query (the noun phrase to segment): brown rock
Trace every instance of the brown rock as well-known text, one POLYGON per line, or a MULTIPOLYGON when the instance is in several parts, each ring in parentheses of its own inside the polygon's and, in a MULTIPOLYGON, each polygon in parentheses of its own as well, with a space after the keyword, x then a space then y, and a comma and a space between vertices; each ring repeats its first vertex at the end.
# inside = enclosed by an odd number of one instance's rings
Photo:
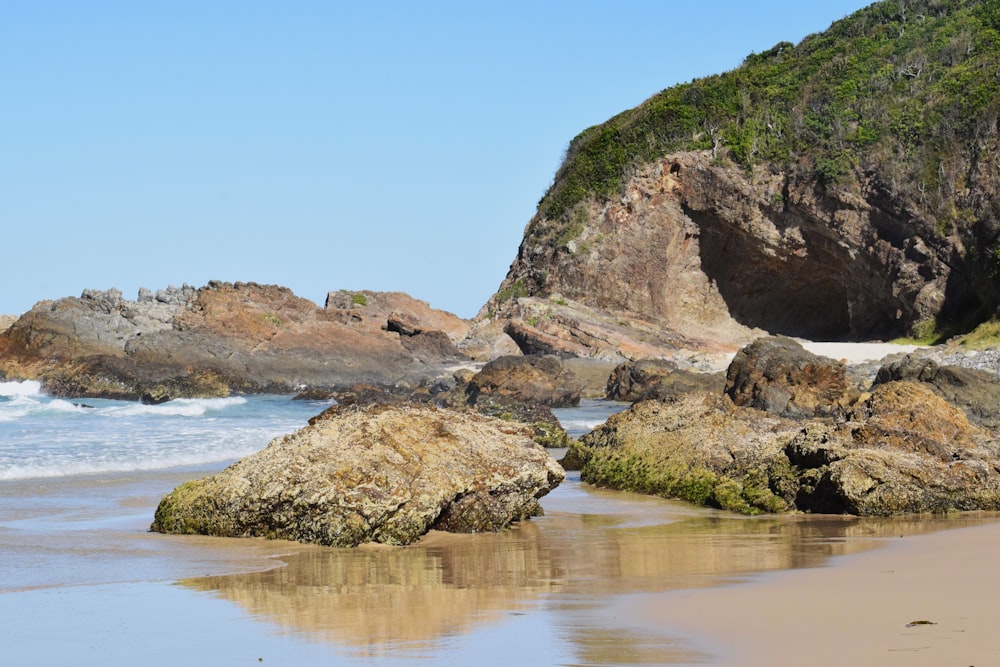
POLYGON ((528 402, 533 402, 552 407, 570 407, 579 404, 583 386, 576 377, 564 367, 560 359, 553 356, 509 356, 496 359, 488 363, 469 381, 467 389, 470 403, 476 403, 481 395, 505 396, 528 402))
POLYGON ((721 394, 726 386, 725 375, 721 373, 699 373, 678 369, 675 363, 661 359, 647 359, 623 364, 616 367, 607 381, 606 396, 608 400, 631 402, 653 399, 669 399, 685 393, 721 394))
POLYGON ((258 536, 351 547, 369 541, 408 545, 432 528, 460 532, 496 531, 542 512, 537 500, 561 482, 565 473, 522 427, 478 415, 418 406, 370 406, 366 408, 332 408, 312 420, 304 430, 275 440, 265 449, 214 476, 181 485, 161 501, 152 527, 153 531, 231 536, 258 536))
MULTIPOLYGON (((154 293, 141 289, 138 301, 126 301, 116 289, 105 292, 85 291, 81 297, 40 303, 0 337, 0 370, 14 377, 40 379, 48 392, 61 395, 137 398, 167 383, 179 390, 198 385, 197 376, 207 373, 221 379, 231 391, 286 393, 306 387, 332 388, 362 381, 382 384, 426 381, 448 372, 448 367, 463 359, 448 335, 462 336, 468 327, 453 315, 432 310, 424 303, 399 294, 366 293, 367 305, 355 304, 349 312, 334 298, 325 310, 281 287, 244 283, 211 283, 205 288, 172 288, 154 293), (388 329, 391 312, 421 328, 409 335, 388 329)), ((341 301, 353 301, 348 292, 341 301)))
POLYGON ((800 344, 788 338, 770 337, 755 341, 737 353, 727 372, 725 392, 737 406, 753 407, 784 416, 795 417, 828 416, 840 413, 851 398, 844 364, 806 351, 800 344))
POLYGON ((874 385, 903 380, 921 382, 932 388, 937 394, 953 405, 963 408, 969 417, 979 425, 992 429, 1000 429, 1000 385, 991 373, 976 369, 945 365, 941 366, 931 359, 912 354, 880 368, 875 378, 874 385))
POLYGON ((969 423, 962 410, 948 404, 925 385, 911 382, 893 382, 879 386, 855 408, 846 424, 836 425, 815 423, 802 430, 788 446, 786 453, 802 481, 795 505, 804 511, 881 515, 917 512, 982 509, 1000 509, 1000 446, 988 433, 969 423))

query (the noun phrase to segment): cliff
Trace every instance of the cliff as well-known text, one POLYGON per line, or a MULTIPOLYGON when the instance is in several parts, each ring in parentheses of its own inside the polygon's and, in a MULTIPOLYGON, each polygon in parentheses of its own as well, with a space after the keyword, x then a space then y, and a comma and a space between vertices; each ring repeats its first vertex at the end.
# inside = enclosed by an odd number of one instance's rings
POLYGON ((737 70, 673 87, 573 139, 553 183, 531 221, 507 277, 479 314, 480 322, 501 323, 520 346, 587 356, 642 357, 635 344, 659 346, 661 351, 734 347, 750 339, 752 329, 824 340, 861 340, 915 334, 930 338, 969 328, 994 315, 1000 295, 1000 199, 1000 3, 925 0, 877 3, 794 45, 786 42, 748 58, 737 70))

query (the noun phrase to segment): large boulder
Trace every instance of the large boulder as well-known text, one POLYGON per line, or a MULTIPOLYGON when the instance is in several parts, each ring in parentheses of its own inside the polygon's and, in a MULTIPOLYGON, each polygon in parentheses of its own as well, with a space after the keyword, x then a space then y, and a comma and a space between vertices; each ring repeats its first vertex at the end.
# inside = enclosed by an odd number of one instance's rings
POLYGON ((767 337, 755 341, 738 352, 727 370, 725 392, 737 406, 753 407, 779 415, 794 418, 835 415, 841 413, 852 398, 843 363, 810 353, 794 340, 782 337, 767 337))
POLYGON ((688 393, 714 393, 721 394, 725 386, 725 375, 721 373, 702 373, 681 369, 673 362, 663 359, 646 359, 623 363, 613 370, 607 381, 606 396, 609 400, 628 402, 652 399, 667 399, 688 393))
POLYGON ((159 503, 152 531, 223 536, 260 536, 338 546, 352 546, 367 542, 408 545, 431 529, 459 532, 496 531, 541 512, 538 500, 564 479, 563 469, 534 441, 525 427, 474 414, 420 406, 371 405, 353 408, 332 407, 295 434, 275 439, 263 450, 210 477, 180 485, 159 503))
POLYGON ((635 403, 630 409, 614 415, 570 448, 571 460, 582 462, 581 479, 599 486, 652 494, 746 513, 775 512, 793 509, 797 487, 790 475, 790 467, 782 452, 785 444, 802 428, 796 422, 758 410, 736 408, 725 398, 688 394, 671 401, 648 400, 635 403))
POLYGON ((558 357, 549 355, 543 356, 530 355, 501 357, 488 363, 474 376, 470 379, 467 388, 471 403, 477 402, 479 397, 485 395, 508 397, 527 402, 534 402, 553 407, 571 407, 579 404, 583 387, 578 378, 566 368, 558 357))

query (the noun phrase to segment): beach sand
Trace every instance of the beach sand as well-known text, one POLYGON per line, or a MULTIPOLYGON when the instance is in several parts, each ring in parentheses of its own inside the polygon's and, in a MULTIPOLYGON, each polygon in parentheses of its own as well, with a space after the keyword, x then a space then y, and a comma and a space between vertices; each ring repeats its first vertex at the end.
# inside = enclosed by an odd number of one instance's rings
POLYGON ((648 623, 668 626, 706 653, 708 663, 746 667, 799 664, 897 666, 933 665, 980 666, 1000 664, 1000 635, 996 627, 1000 582, 996 575, 996 555, 1000 549, 1000 522, 987 525, 898 539, 879 550, 833 559, 825 567, 760 575, 746 583, 709 589, 680 591, 646 599, 635 612, 648 623))

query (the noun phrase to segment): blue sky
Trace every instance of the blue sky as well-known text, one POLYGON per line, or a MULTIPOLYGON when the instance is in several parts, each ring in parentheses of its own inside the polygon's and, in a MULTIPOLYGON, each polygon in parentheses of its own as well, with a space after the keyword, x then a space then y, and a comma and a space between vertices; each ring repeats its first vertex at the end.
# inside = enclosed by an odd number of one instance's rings
POLYGON ((488 2, 180 1, 0 1, 0 217, 2 233, 0 313, 19 314, 40 300, 79 295, 84 288, 118 288, 134 299, 138 288, 237 280, 284 285, 320 304, 331 289, 403 290, 434 305, 470 318, 496 289, 516 254, 521 235, 574 135, 676 83, 735 68, 747 54, 786 40, 795 42, 868 4, 860 0, 772 1, 488 2))

